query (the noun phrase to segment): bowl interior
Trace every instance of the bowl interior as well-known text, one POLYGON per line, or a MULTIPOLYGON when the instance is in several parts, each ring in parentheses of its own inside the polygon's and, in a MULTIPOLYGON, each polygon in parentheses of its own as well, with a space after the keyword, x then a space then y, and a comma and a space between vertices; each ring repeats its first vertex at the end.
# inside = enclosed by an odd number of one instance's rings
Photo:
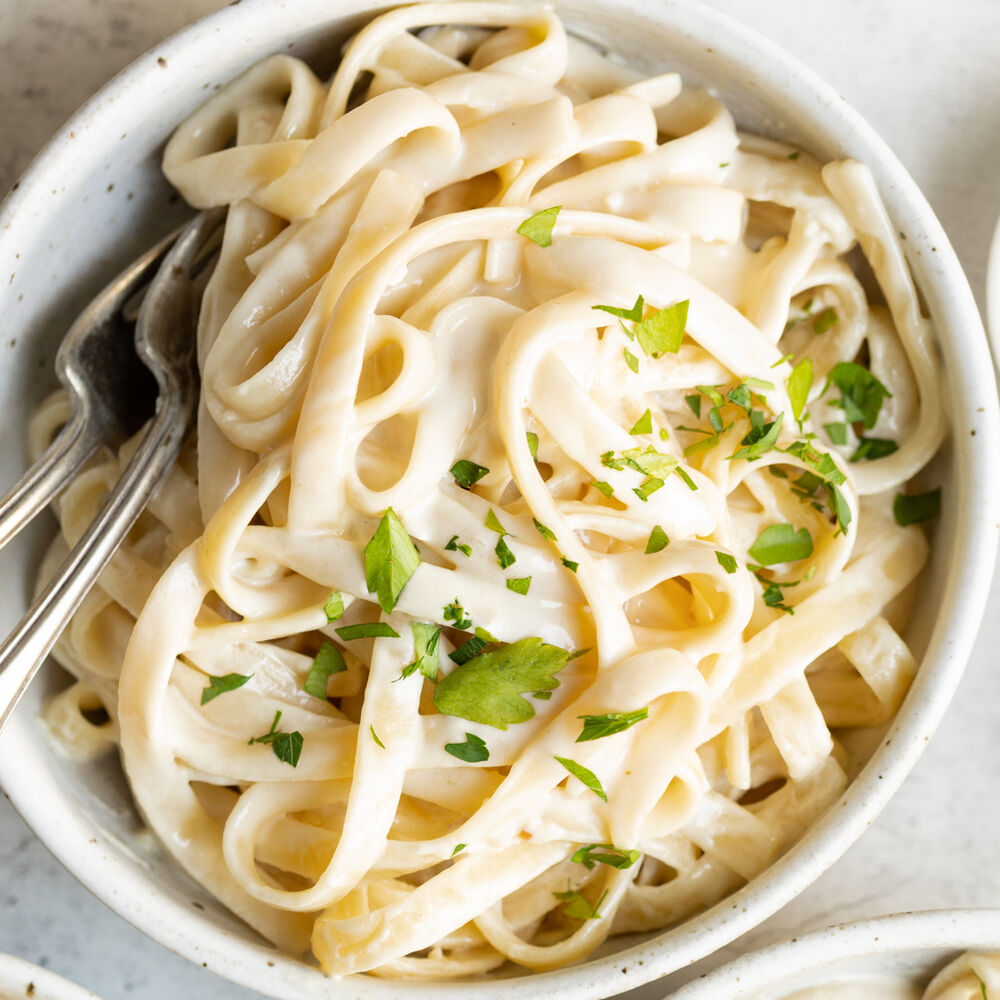
MULTIPOLYGON (((668 0, 652 11, 639 0, 556 3, 568 26, 649 72, 679 69, 688 81, 710 83, 746 129, 797 143, 826 159, 852 155, 870 165, 910 254, 910 260, 942 342, 955 433, 934 471, 949 491, 910 640, 926 661, 890 736, 849 790, 841 807, 819 822, 804 841, 752 884, 704 914, 664 934, 614 939, 596 959, 574 969, 476 984, 478 997, 596 997, 635 986, 702 957, 763 919, 808 884, 859 835, 905 776, 940 718, 965 662, 983 608, 995 547, 997 402, 984 340, 967 284, 933 215, 901 167, 871 130, 824 85, 777 48, 697 2, 668 0)), ((327 0, 299 0, 295 5, 262 0, 226 8, 166 42, 131 67, 89 103, 53 141, 12 194, 0 218, 0 350, 0 395, 9 418, 0 424, 0 482, 12 483, 24 468, 23 433, 27 415, 52 386, 54 348, 78 310, 130 259, 190 213, 160 175, 159 154, 174 126, 216 88, 268 53, 285 52, 305 58, 323 73, 332 68, 342 40, 384 6, 350 0, 332 10, 327 0)), ((392 983, 362 977, 332 985, 314 967, 277 953, 183 874, 142 827, 116 759, 82 766, 64 758, 37 718, 44 699, 66 681, 52 665, 32 687, 0 742, 0 779, 17 808, 61 861, 113 909, 167 946, 234 980, 277 997, 468 996, 468 985, 392 983)), ((39 524, 4 553, 6 571, 0 578, 0 623, 7 629, 25 608, 49 524, 39 524)), ((886 734, 869 733, 866 756, 886 734)))
POLYGON ((711 972, 669 996, 670 1000, 786 1000, 800 990, 836 984, 868 981, 901 982, 923 989, 938 971, 965 951, 995 951, 1000 949, 1000 910, 963 909, 907 913, 835 926, 750 953, 711 972))

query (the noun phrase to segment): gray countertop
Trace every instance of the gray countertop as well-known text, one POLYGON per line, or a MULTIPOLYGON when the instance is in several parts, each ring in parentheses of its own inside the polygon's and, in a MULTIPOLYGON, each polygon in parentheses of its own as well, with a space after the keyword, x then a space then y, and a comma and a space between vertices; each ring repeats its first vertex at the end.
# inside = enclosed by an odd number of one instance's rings
MULTIPOLYGON (((712 3, 786 46, 831 82, 876 127, 906 165, 940 217, 966 269, 981 306, 988 245, 1000 208, 1000 2, 994 0, 716 0, 712 3)), ((911 776, 883 814, 839 863, 798 898, 749 935, 702 965, 707 967, 751 947, 842 920, 897 911, 950 906, 1000 906, 1000 879, 995 818, 1000 781, 1000 678, 994 661, 1000 648, 1000 587, 995 579, 986 620, 963 683, 939 731, 911 776)), ((0 0, 0 194, 7 191, 51 133, 92 93, 133 58, 187 22, 222 5, 211 0, 0 0)), ((0 949, 46 966, 110 999, 156 1000, 182 995, 215 1000, 248 1000, 257 994, 231 985, 171 954, 119 919, 73 880, 48 854, 6 802, 0 798, 0 949)), ((668 982, 629 993, 633 1000, 660 1000, 668 982)))

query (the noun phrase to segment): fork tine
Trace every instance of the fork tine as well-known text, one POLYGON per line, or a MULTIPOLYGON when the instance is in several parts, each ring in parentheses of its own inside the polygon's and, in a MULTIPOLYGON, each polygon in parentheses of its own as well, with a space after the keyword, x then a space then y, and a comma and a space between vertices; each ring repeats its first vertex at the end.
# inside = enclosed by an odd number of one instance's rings
POLYGON ((137 328, 137 349, 156 366, 154 372, 161 389, 153 419, 116 486, 93 521, 53 578, 0 647, 0 729, 5 724, 22 693, 59 635, 175 461, 194 413, 196 397, 196 377, 193 362, 197 285, 192 270, 201 248, 212 233, 212 220, 200 215, 182 234, 166 256, 141 307, 137 328), (174 296, 181 302, 177 309, 171 306, 174 296))
POLYGON ((101 442, 113 436, 114 426, 126 415, 107 411, 120 393, 95 391, 75 377, 75 361, 81 350, 87 351, 87 341, 97 340, 104 356, 95 368, 118 372, 131 359, 131 368, 139 367, 131 340, 122 336, 120 313, 123 307, 152 277, 174 239, 173 235, 159 242, 114 279, 85 309, 70 328, 57 353, 56 368, 60 380, 69 392, 72 408, 71 417, 44 454, 0 500, 0 549, 60 493, 101 442))

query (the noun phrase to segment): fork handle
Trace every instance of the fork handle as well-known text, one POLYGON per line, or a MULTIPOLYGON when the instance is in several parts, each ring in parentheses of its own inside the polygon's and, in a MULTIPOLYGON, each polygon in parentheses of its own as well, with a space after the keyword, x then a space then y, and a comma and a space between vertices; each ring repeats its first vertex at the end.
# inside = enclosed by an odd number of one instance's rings
POLYGON ((170 469, 181 447, 190 412, 192 390, 175 385, 171 392, 161 395, 156 413, 147 432, 112 493, 107 498, 97 516, 64 561, 59 570, 0 647, 0 725, 2 729, 25 689, 68 621, 109 561, 114 552, 170 469))

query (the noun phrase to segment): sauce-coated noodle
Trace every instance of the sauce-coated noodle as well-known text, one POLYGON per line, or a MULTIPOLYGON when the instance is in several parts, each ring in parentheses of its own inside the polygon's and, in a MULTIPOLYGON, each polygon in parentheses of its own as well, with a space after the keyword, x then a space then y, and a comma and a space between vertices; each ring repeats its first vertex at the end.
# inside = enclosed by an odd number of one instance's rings
MULTIPOLYGON (((274 55, 219 92, 177 130, 164 155, 164 171, 192 206, 230 205, 221 257, 204 300, 198 337, 203 389, 196 439, 67 631, 56 653, 79 680, 49 707, 52 726, 88 756, 119 742, 134 795, 151 828, 190 874, 265 936, 296 954, 311 948, 327 972, 434 978, 478 974, 509 960, 540 970, 583 959, 610 934, 663 928, 713 903, 768 866, 841 794, 854 767, 836 733, 884 723, 897 711, 916 666, 900 631, 927 546, 920 528, 895 523, 892 497, 933 455, 945 433, 929 327, 869 173, 853 161, 824 165, 790 147, 739 133, 722 103, 669 73, 649 79, 569 37, 553 12, 527 5, 429 3, 384 14, 353 38, 329 87, 297 60, 274 55), (420 551, 415 573, 382 564, 397 599, 377 602, 366 581, 365 548, 390 507, 420 551), (472 686, 442 681, 477 627, 486 650, 462 675, 472 686), (844 256, 859 243, 882 293, 869 295, 844 256), (378 620, 400 636, 345 640, 336 629, 378 620), (553 673, 542 676, 525 660, 532 636, 545 642, 553 673), (611 716, 611 731, 579 743, 584 716, 611 716), (415 672, 414 621, 438 642, 415 672), (303 690, 318 655, 327 699, 303 690), (448 471, 462 459, 489 471, 459 481, 448 471), (347 609, 333 622, 323 608, 334 591, 347 609)), ((92 465, 65 495, 53 558, 78 535, 119 470, 119 456, 92 465)), ((39 412, 32 432, 39 448, 66 414, 59 398, 39 412)))

